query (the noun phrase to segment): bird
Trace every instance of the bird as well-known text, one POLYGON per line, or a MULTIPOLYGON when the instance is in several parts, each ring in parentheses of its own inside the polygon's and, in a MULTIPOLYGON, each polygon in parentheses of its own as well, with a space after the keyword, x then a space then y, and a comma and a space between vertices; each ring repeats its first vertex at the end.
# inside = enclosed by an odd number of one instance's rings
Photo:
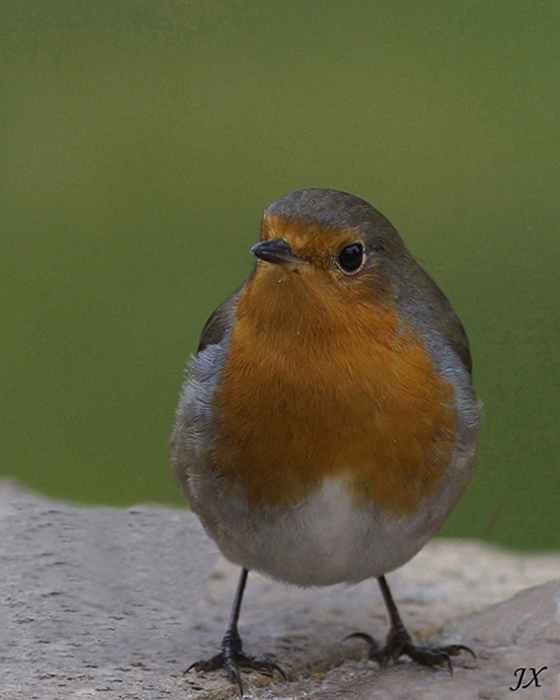
POLYGON ((404 655, 423 665, 452 667, 450 657, 472 649, 459 644, 430 648, 415 645, 401 618, 385 576, 407 562, 437 533, 468 486, 477 458, 477 439, 482 420, 481 405, 473 389, 471 356, 466 332, 446 297, 410 253, 392 224, 368 202, 347 192, 311 187, 282 196, 263 213, 260 240, 250 249, 257 261, 247 280, 213 312, 203 328, 198 348, 188 367, 170 442, 174 475, 188 503, 225 557, 242 568, 230 618, 220 649, 213 657, 194 662, 185 672, 223 669, 243 696, 242 668, 253 668, 269 675, 285 670, 265 656, 253 656, 244 652, 237 624, 249 571, 302 587, 320 587, 377 578, 391 623, 384 645, 365 632, 351 634, 367 643, 369 657, 384 666, 404 655))

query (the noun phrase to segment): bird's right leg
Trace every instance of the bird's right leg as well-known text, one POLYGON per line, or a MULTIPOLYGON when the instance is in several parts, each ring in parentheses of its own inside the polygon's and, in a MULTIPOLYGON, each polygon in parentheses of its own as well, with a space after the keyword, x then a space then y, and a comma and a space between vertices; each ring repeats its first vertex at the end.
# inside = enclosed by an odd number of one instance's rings
POLYGON ((232 609, 230 620, 221 644, 221 651, 209 659, 196 661, 185 670, 184 675, 192 670, 205 672, 221 668, 225 669, 231 682, 237 683, 241 695, 243 695, 243 686, 239 667, 254 669, 270 675, 276 670, 286 679, 284 671, 276 664, 264 657, 255 657, 245 654, 242 650, 242 642, 238 630, 238 623, 243 595, 249 571, 243 567, 240 577, 232 609))

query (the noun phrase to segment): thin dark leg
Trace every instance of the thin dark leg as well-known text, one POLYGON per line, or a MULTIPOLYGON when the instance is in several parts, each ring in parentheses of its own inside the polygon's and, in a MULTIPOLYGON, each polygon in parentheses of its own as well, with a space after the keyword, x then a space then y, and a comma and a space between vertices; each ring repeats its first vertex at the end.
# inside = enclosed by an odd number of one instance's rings
POLYGON ((387 583, 384 574, 378 578, 378 583, 380 587, 382 595, 390 617, 391 627, 404 626, 397 608, 387 583))
POLYGON ((383 668, 389 660, 397 661, 404 653, 418 663, 429 666, 446 665, 452 674, 452 667, 450 656, 458 656, 462 650, 467 651, 476 659, 476 655, 470 648, 462 645, 452 645, 430 649, 413 644, 412 640, 403 623, 386 580, 384 576, 379 576, 378 581, 391 623, 385 646, 381 646, 371 636, 364 633, 356 633, 349 635, 346 639, 353 637, 360 638, 367 642, 369 647, 369 658, 377 660, 383 668))
POLYGON ((233 604, 230 620, 221 644, 221 652, 207 660, 200 660, 191 664, 183 674, 187 674, 190 670, 209 671, 221 668, 225 669, 231 682, 237 683, 241 695, 243 695, 243 686, 239 668, 244 667, 254 669, 270 675, 276 669, 284 678, 286 677, 283 671, 279 666, 265 658, 253 657, 242 652, 242 642, 238 630, 238 623, 244 591, 248 575, 248 569, 242 568, 233 604))
POLYGON ((224 638, 224 642, 227 637, 233 633, 233 636, 239 638, 238 629, 238 623, 241 607, 243 597, 248 575, 248 569, 242 568, 235 595, 233 604, 229 623, 224 638))

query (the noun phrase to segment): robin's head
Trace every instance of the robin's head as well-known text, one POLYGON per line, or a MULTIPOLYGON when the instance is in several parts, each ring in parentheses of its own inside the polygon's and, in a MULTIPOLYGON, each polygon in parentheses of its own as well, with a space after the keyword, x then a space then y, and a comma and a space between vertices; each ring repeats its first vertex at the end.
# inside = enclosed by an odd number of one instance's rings
POLYGON ((395 273, 395 267, 410 258, 402 240, 388 220, 367 202, 348 193, 326 189, 306 189, 284 196, 271 205, 263 216, 261 242, 251 248, 256 257, 265 263, 260 273, 274 275, 280 280, 298 280, 333 291, 338 288, 345 294, 383 293, 389 289, 391 279, 395 273))

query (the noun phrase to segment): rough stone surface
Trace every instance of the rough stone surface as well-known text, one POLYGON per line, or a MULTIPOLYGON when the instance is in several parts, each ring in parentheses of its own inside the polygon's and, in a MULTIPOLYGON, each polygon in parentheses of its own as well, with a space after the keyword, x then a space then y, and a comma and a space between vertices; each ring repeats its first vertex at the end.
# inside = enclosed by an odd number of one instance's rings
MULTIPOLYGON (((225 630, 239 570, 218 557, 216 549, 191 513, 143 506, 127 510, 82 508, 41 499, 4 482, 0 484, 0 696, 2 700, 101 698, 109 700, 213 699, 233 697, 236 693, 223 671, 183 676, 183 670, 191 661, 215 653, 225 630)), ((436 540, 388 579, 405 623, 418 642, 435 644, 456 642, 469 645, 477 654, 476 660, 465 654, 455 659, 453 677, 444 669, 431 670, 405 661, 380 671, 375 663, 364 659, 365 647, 359 640, 341 641, 347 634, 360 629, 382 641, 389 627, 376 581, 309 591, 285 586, 252 574, 249 579, 239 626, 247 652, 268 655, 288 672, 289 683, 250 672, 243 672, 247 698, 309 698, 314 700, 411 699, 442 700, 522 698, 560 699, 560 554, 515 554, 475 542, 436 540), (532 671, 547 666, 534 683, 532 671), (526 668, 520 689, 514 692, 522 671, 526 668)))
POLYGON ((206 537, 196 517, 189 513, 141 506, 127 510, 75 507, 38 498, 2 482, 0 488, 0 699, 11 700, 86 698, 102 692, 102 698, 166 698, 181 694, 180 667, 189 642, 192 614, 218 557, 216 546, 206 537))

